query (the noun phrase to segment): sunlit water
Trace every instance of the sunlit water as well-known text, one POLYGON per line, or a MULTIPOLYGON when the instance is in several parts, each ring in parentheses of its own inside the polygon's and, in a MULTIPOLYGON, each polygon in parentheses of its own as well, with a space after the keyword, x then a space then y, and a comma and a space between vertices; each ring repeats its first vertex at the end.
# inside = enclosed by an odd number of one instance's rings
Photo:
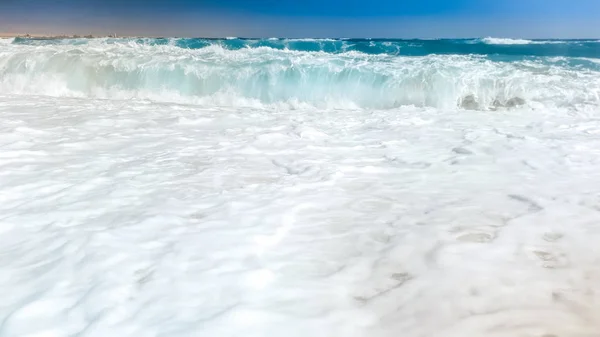
MULTIPOLYGON (((0 51, 0 84, 22 83, 23 87, 0 94, 0 336, 158 336, 491 337, 600 337, 600 156, 599 79, 597 70, 548 67, 546 87, 532 82, 533 92, 509 85, 485 87, 477 97, 524 97, 526 104, 516 107, 460 107, 461 90, 452 88, 443 102, 432 91, 430 104, 378 106, 365 95, 348 107, 336 105, 345 93, 335 81, 324 87, 331 96, 314 92, 300 100, 256 97, 226 105, 208 98, 179 96, 171 101, 146 86, 142 94, 115 96, 99 89, 110 75, 85 75, 77 84, 61 82, 62 67, 47 65, 51 75, 25 71, 44 53, 61 58, 60 46, 35 46, 28 67, 10 69, 8 58, 23 47, 12 45, 0 51)), ((512 66, 481 61, 482 69, 498 69, 512 66)), ((109 50, 106 57, 114 57, 116 70, 124 61, 109 50)), ((250 94, 255 87, 246 82, 237 89, 250 94)), ((515 83, 526 83, 527 75, 515 73, 515 83)), ((130 81, 149 79, 137 73, 130 81)), ((386 89, 371 85, 373 92, 386 89)), ((311 53, 300 58, 310 61, 311 53)))

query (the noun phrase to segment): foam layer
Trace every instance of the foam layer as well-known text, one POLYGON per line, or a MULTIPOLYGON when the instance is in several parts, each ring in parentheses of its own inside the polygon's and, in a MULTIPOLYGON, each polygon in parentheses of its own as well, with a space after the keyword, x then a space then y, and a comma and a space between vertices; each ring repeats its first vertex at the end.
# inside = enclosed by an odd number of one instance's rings
POLYGON ((0 262, 0 337, 120 336, 316 337, 597 337, 600 330, 600 270, 600 211, 600 124, 596 112, 578 113, 548 110, 483 112, 409 108, 381 111, 232 109, 143 102, 0 95, 0 262))
MULTIPOLYGON (((523 45, 535 43, 537 42, 535 42, 531 40, 521 39, 499 38, 488 37, 483 39, 482 38, 482 42, 489 44, 510 45, 523 45)), ((541 42, 544 43, 548 41, 541 41, 537 43, 541 42)))

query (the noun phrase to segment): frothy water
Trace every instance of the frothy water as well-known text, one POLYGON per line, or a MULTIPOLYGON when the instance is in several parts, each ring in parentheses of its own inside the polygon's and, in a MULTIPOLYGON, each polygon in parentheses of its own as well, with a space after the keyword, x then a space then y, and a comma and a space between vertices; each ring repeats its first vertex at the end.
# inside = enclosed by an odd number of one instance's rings
MULTIPOLYGON (((584 58, 545 57, 523 56, 511 61, 498 56, 462 55, 427 55, 422 57, 382 54, 367 54, 356 51, 337 53, 283 49, 262 46, 251 48, 227 49, 219 41, 198 49, 177 47, 174 43, 160 44, 155 40, 26 40, 28 44, 18 39, 0 52, 0 90, 5 93, 46 95, 58 97, 77 97, 119 99, 149 99, 156 101, 226 106, 347 108, 390 109, 405 106, 431 107, 451 109, 462 106, 466 97, 472 98, 476 109, 487 110, 506 105, 511 100, 518 100, 533 108, 568 107, 574 109, 596 107, 600 102, 600 65, 584 58)), ((336 40, 311 41, 295 43, 340 43, 336 40)), ((223 40, 230 43, 246 40, 223 40)))
MULTIPOLYGON (((499 38, 495 38, 490 37, 482 39, 483 42, 487 44, 509 45, 525 45, 530 44, 541 43, 539 44, 550 43, 547 41, 536 41, 521 39, 499 38)), ((561 43, 563 42, 558 42, 561 43)))
MULTIPOLYGON (((600 267, 600 150, 600 66, 596 56, 439 54, 416 56, 386 53, 306 51, 266 46, 232 48, 225 44, 247 40, 232 38, 196 48, 177 45, 179 39, 113 40, 13 40, 0 43, 0 326, 0 336, 293 336, 596 337, 600 329, 600 267)), ((451 43, 485 47, 490 45, 479 39, 451 43)), ((298 40, 303 43, 337 43, 342 40, 298 40)))

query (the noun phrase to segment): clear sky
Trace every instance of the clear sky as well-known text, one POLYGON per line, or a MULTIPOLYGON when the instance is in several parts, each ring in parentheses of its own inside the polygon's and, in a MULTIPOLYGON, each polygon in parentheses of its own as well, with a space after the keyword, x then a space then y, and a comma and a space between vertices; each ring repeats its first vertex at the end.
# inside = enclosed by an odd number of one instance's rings
POLYGON ((489 36, 506 37, 518 37, 595 38, 600 37, 600 0, 351 0, 129 0, 0 0, 0 32, 6 33, 87 34, 106 34, 164 36, 204 36, 208 37, 231 36, 260 37, 282 36, 289 37, 398 37, 402 38, 471 37, 489 36))

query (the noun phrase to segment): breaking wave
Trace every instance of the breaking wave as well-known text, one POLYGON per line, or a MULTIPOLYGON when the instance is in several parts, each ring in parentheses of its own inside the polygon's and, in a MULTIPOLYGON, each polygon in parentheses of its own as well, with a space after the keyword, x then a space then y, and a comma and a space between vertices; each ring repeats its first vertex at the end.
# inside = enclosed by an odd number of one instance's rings
POLYGON ((543 41, 536 41, 521 39, 500 38, 495 38, 489 37, 482 39, 482 41, 487 44, 508 45, 523 45, 539 43, 542 44, 547 42, 543 41))
MULTIPOLYGON (((16 39, 0 49, 0 91, 5 94, 22 94, 113 99, 148 99, 156 101, 231 106, 249 106, 388 109, 406 106, 476 109, 484 110, 522 106, 530 107, 595 108, 600 107, 600 65, 595 58, 549 57, 530 57, 507 58, 469 54, 432 54, 416 57, 385 53, 371 54, 359 51, 329 52, 318 50, 303 51, 259 45, 253 47, 229 48, 222 41, 243 41, 233 38, 210 43, 200 48, 181 47, 177 39, 165 39, 165 43, 156 43, 156 39, 45 40, 35 42, 16 39)), ((297 43, 348 43, 348 40, 297 40, 297 43)), ((265 44, 273 40, 259 40, 265 44)))

